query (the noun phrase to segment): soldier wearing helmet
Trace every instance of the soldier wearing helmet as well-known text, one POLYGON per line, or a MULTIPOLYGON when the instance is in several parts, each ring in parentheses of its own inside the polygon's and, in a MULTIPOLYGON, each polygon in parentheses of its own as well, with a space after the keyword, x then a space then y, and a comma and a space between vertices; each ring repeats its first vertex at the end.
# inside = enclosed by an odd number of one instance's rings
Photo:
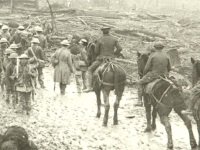
POLYGON ((6 47, 7 49, 8 47, 8 42, 6 38, 1 38, 0 41, 0 57, 2 61, 3 57, 6 47))
POLYGON ((36 35, 40 42, 39 45, 42 49, 43 51, 47 50, 48 46, 47 39, 43 33, 43 31, 42 27, 37 26, 36 28, 35 26, 36 35))
POLYGON ((143 85, 144 85, 153 81, 161 76, 168 76, 171 69, 171 67, 170 58, 168 54, 162 51, 164 47, 164 45, 161 41, 154 43, 155 52, 150 55, 146 64, 144 71, 144 76, 137 82, 138 86, 138 92, 139 90, 138 97, 139 101, 142 102, 142 94, 143 88, 142 90, 143 85))
POLYGON ((30 66, 28 62, 29 61, 29 57, 25 54, 23 54, 19 57, 18 57, 20 61, 19 66, 16 66, 14 70, 13 76, 16 80, 16 91, 18 92, 19 98, 19 107, 21 107, 17 110, 23 113, 24 112, 28 115, 30 114, 31 106, 31 93, 33 92, 34 88, 33 82, 33 78, 35 78, 37 74, 35 70, 31 67, 30 66))
POLYGON ((9 42, 11 37, 11 36, 9 32, 9 27, 7 25, 3 25, 2 28, 2 29, 0 33, 0 38, 6 38, 9 42))
POLYGON ((39 45, 40 43, 39 39, 35 38, 33 38, 31 42, 31 47, 29 47, 26 53, 27 53, 28 57, 30 57, 30 61, 29 62, 36 65, 36 66, 38 73, 38 80, 40 84, 41 88, 45 88, 43 78, 43 69, 45 66, 45 62, 44 51, 42 49, 39 45))
POLYGON ((5 76, 6 92, 6 102, 8 105, 11 101, 13 105, 15 108, 16 102, 16 96, 14 84, 15 84, 14 78, 13 77, 12 79, 13 71, 17 63, 16 59, 17 59, 18 56, 17 53, 12 53, 12 55, 11 53, 9 57, 8 57, 10 60, 9 64, 6 67, 5 76))
POLYGON ((14 43, 17 44, 21 43, 22 37, 21 38, 21 33, 25 30, 24 26, 19 26, 17 30, 11 38, 10 43, 14 43))

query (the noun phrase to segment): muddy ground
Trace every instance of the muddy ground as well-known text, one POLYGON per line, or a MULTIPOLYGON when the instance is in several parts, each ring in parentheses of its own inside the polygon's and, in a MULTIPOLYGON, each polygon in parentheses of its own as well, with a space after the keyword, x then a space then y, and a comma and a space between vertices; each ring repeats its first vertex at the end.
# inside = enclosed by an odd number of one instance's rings
MULTIPOLYGON (((95 118, 96 112, 96 101, 94 93, 85 94, 78 95, 76 92, 76 86, 73 76, 71 84, 67 88, 66 96, 59 96, 59 92, 58 85, 56 85, 56 91, 53 90, 54 84, 52 79, 53 75, 53 69, 49 67, 44 70, 46 89, 37 89, 37 94, 32 104, 32 111, 30 116, 15 113, 11 107, 6 105, 4 99, 1 98, 0 105, 0 127, 0 133, 4 132, 8 126, 15 125, 19 125, 25 128, 28 132, 31 140, 32 140, 36 143, 40 150, 108 150, 165 150, 167 140, 165 131, 158 118, 157 123, 158 126, 156 131, 148 134, 143 132, 146 122, 144 108, 134 107, 133 104, 137 101, 136 89, 132 88, 126 88, 119 110, 119 125, 115 126, 112 126, 113 108, 110 109, 108 127, 102 127, 102 117, 99 119, 95 118), (130 115, 135 116, 131 119, 125 118, 130 115)), ((172 127, 175 150, 190 150, 188 133, 183 123, 173 111, 170 116, 172 127)), ((111 101, 112 106, 116 95, 112 93, 110 97, 111 101)), ((196 124, 193 124, 193 128, 195 133, 195 137, 197 138, 196 124)), ((102 114, 104 112, 102 106, 102 114)))

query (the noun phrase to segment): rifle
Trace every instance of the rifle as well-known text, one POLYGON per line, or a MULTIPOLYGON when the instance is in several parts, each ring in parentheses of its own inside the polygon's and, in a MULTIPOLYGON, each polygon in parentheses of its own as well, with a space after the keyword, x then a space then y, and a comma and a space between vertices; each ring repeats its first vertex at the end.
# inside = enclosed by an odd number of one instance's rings
POLYGON ((32 53, 34 58, 38 64, 39 66, 40 62, 42 63, 45 63, 45 61, 37 58, 32 48, 31 47, 31 51, 32 53))

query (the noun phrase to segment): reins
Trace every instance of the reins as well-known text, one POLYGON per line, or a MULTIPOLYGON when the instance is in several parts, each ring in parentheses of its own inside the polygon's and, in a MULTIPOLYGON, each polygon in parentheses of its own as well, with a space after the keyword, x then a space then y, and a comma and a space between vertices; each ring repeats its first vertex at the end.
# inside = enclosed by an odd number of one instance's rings
POLYGON ((158 104, 166 106, 164 107, 173 108, 179 107, 185 104, 183 103, 179 105, 174 106, 170 106, 163 103, 162 102, 163 99, 167 94, 172 87, 174 87, 174 83, 173 82, 169 80, 164 78, 165 77, 159 76, 160 78, 161 79, 169 83, 170 84, 166 90, 164 92, 160 98, 161 99, 156 98, 156 97, 153 93, 153 92, 150 94, 155 100, 157 103, 158 104))

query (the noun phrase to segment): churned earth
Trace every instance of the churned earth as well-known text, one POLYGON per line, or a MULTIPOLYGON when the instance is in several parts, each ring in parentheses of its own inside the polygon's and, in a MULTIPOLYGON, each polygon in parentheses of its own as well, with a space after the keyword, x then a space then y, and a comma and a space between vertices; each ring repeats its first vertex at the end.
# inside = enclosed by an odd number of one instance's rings
MULTIPOLYGON (((76 86, 73 77, 71 83, 66 90, 66 96, 59 96, 59 88, 57 84, 54 92, 53 73, 52 68, 47 67, 44 71, 46 89, 37 89, 35 99, 32 103, 33 104, 30 116, 15 113, 12 108, 8 107, 5 103, 3 98, 1 98, 0 105, 0 133, 3 134, 7 127, 13 125, 20 125, 26 129, 30 137, 30 139, 34 141, 40 150, 165 150, 166 148, 167 139, 164 127, 160 124, 159 117, 157 120, 157 130, 151 133, 143 133, 146 124, 144 108, 134 107, 133 105, 137 99, 136 89, 132 88, 126 88, 123 98, 121 102, 118 114, 119 116, 119 125, 115 126, 112 125, 113 109, 111 106, 109 118, 108 127, 102 127, 102 121, 104 110, 102 106, 102 117, 99 119, 95 118, 96 114, 96 103, 95 94, 91 93, 78 95, 76 92, 76 86), (127 116, 132 116, 131 118, 127 118, 127 116)), ((190 150, 188 133, 183 123, 173 111, 170 117, 172 127, 175 150, 190 150)), ((112 92, 110 100, 112 106, 113 104, 115 96, 112 92)), ((196 125, 193 123, 193 129, 197 140, 197 134, 196 125)))

